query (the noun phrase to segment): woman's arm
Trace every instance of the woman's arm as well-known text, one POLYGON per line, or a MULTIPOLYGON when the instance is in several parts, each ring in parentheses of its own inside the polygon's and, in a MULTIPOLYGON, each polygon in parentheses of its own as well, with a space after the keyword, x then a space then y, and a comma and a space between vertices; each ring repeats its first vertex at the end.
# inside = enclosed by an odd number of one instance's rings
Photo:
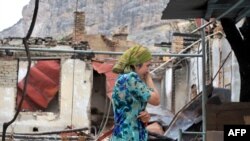
POLYGON ((148 103, 149 103, 156 106, 160 104, 160 96, 156 87, 155 86, 151 76, 150 73, 147 73, 144 78, 145 80, 145 84, 146 82, 147 86, 153 90, 150 94, 151 95, 148 101, 148 103))

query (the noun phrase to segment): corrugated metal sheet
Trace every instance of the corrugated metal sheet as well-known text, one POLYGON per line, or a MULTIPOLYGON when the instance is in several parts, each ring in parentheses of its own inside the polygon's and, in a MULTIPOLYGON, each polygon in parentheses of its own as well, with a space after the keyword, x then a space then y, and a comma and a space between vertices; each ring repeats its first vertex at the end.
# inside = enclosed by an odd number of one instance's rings
MULTIPOLYGON (((188 103, 181 109, 179 111, 175 116, 171 122, 167 130, 165 131, 164 136, 166 136, 168 137, 176 140, 179 136, 179 130, 185 131, 194 124, 195 124, 199 123, 202 119, 202 97, 201 93, 198 95, 188 103)), ((230 90, 221 88, 213 88, 210 86, 208 87, 207 88, 208 99, 207 103, 219 104, 223 103, 230 102, 231 93, 230 90)))
MULTIPOLYGON (((29 80, 27 85, 26 94, 22 107, 23 110, 27 110, 31 111, 40 110, 47 108, 50 101, 57 95, 59 88, 59 78, 60 66, 59 61, 55 60, 44 60, 42 61, 38 61, 30 70, 29 80)), ((24 79, 18 83, 17 104, 20 102, 22 93, 23 93, 24 83, 24 79)))
POLYGON ((161 18, 164 19, 178 19, 199 18, 206 18, 204 19, 216 18, 220 16, 225 12, 232 7, 237 3, 240 2, 240 4, 235 7, 231 12, 227 13, 224 17, 228 17, 240 20, 239 19, 245 16, 250 16, 249 8, 250 2, 249 0, 241 0, 243 1, 235 0, 189 0, 188 2, 185 0, 170 0, 170 1, 164 11, 161 18))

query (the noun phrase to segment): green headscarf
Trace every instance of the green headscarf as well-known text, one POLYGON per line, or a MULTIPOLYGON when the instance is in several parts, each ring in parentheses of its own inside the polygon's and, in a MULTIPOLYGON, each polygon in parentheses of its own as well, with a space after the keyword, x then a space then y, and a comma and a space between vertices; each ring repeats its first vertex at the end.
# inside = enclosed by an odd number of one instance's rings
POLYGON ((113 68, 113 72, 118 73, 127 73, 132 71, 131 66, 132 65, 134 65, 143 64, 143 63, 152 59, 152 56, 148 49, 144 47, 140 46, 135 46, 130 48, 126 51, 125 51, 113 68))

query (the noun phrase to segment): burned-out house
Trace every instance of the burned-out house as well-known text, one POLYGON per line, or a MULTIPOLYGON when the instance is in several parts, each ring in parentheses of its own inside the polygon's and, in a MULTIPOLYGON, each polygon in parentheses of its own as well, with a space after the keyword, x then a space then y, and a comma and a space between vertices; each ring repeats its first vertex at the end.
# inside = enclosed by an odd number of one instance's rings
POLYGON ((17 38, 13 37, 7 38, 1 40, 1 55, 0 59, 1 71, 1 77, 0 84, 1 94, 3 98, 1 104, 1 123, 9 121, 14 115, 22 97, 25 91, 25 97, 21 107, 21 111, 16 121, 8 128, 7 132, 22 133, 37 133, 80 128, 90 133, 90 131, 97 132, 97 126, 100 126, 102 118, 106 113, 109 99, 106 96, 111 95, 112 87, 116 77, 114 73, 109 73, 115 61, 116 55, 112 55, 113 52, 121 52, 132 46, 137 44, 126 40, 127 33, 118 33, 114 34, 114 39, 110 39, 102 35, 86 35, 84 27, 84 12, 75 12, 76 19, 74 33, 59 41, 50 37, 42 38, 30 38, 28 41, 30 51, 31 63, 30 69, 27 68, 28 64, 28 59, 25 52, 22 38, 17 38), (29 71, 29 75, 26 90, 24 88, 27 71, 29 71), (95 51, 104 52, 111 52, 110 54, 104 54, 100 53, 94 54, 95 51))

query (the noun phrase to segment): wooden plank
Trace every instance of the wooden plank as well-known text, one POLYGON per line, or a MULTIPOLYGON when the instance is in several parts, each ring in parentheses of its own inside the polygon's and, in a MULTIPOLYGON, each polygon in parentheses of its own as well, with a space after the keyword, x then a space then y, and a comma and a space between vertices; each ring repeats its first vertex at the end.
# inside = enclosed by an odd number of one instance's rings
POLYGON ((223 131, 224 125, 227 124, 246 124, 246 117, 244 121, 244 117, 249 116, 250 116, 250 103, 247 102, 243 103, 239 103, 233 102, 235 103, 226 103, 219 105, 211 104, 207 104, 207 108, 206 106, 207 112, 207 130, 212 130, 223 131))
POLYGON ((207 133, 206 140, 209 141, 224 141, 224 132, 222 131, 207 131, 207 133))

